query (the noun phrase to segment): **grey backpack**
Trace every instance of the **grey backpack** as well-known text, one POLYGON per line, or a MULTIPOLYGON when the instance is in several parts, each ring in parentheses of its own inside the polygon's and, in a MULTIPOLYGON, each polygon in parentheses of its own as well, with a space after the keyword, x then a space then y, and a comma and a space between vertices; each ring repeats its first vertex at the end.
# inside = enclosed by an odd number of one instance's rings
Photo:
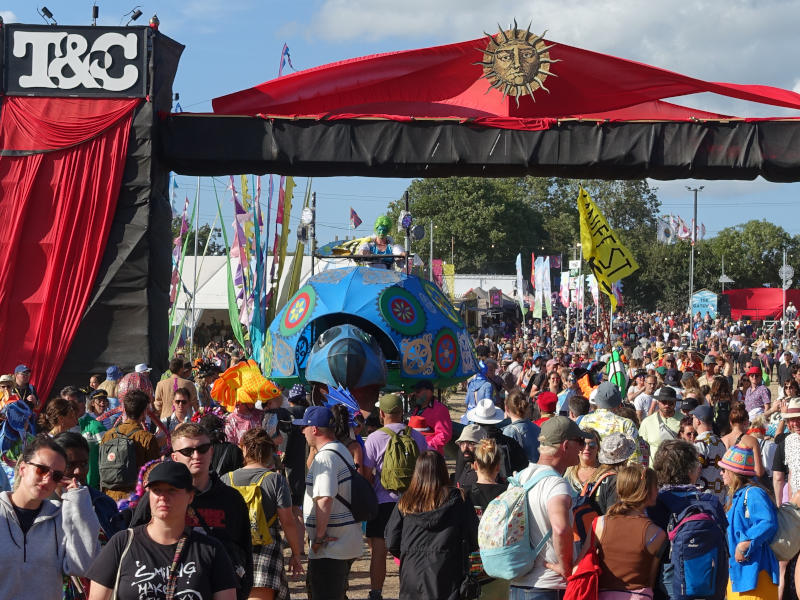
POLYGON ((124 434, 117 428, 112 431, 112 437, 105 442, 101 443, 99 449, 99 464, 100 484, 103 489, 120 490, 127 490, 135 487, 138 479, 138 468, 136 460, 135 444, 130 434, 124 434))

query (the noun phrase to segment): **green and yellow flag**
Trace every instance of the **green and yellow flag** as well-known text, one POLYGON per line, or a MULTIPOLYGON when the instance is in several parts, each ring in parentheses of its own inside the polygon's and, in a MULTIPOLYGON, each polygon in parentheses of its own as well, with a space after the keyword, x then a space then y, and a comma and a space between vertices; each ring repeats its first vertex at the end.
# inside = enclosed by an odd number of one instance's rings
POLYGON ((578 206, 580 222, 580 233, 583 256, 591 268, 597 280, 599 289, 609 297, 612 313, 616 307, 616 300, 612 290, 612 284, 636 271, 639 267, 629 250, 623 245, 619 238, 609 226, 606 220, 587 192, 581 186, 578 198, 578 206))

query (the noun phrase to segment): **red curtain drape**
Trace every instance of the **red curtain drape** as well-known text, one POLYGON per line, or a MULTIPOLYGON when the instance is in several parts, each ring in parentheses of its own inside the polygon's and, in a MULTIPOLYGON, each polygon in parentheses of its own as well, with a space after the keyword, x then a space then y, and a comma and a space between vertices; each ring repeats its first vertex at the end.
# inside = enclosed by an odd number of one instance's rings
POLYGON ((32 381, 43 398, 50 391, 86 309, 102 258, 115 209, 124 167, 132 115, 140 100, 25 98, 2 98, 0 113, 0 309, 0 373, 9 373, 20 362, 32 369, 32 381))

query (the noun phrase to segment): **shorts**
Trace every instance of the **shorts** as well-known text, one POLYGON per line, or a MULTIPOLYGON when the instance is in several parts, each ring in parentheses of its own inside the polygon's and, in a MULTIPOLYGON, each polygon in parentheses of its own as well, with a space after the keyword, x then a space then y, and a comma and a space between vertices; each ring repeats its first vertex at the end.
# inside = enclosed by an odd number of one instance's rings
POLYGON ((378 514, 376 518, 366 523, 366 530, 365 534, 367 538, 385 538, 385 529, 391 515, 397 503, 393 502, 379 504, 378 514))

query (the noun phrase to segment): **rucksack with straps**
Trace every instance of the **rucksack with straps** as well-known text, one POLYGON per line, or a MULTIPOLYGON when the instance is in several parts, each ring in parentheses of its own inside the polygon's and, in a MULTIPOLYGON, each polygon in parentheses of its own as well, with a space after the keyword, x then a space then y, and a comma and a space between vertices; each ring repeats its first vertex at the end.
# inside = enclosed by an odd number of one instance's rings
POLYGON ((100 444, 99 449, 99 471, 101 488, 113 490, 127 490, 135 487, 138 479, 138 467, 136 459, 135 444, 132 438, 133 432, 129 434, 122 433, 118 427, 112 430, 110 439, 100 444))
POLYGON ((411 481, 419 453, 419 449, 411 434, 411 429, 407 427, 397 433, 387 426, 377 430, 388 434, 390 438, 383 456, 383 460, 380 478, 381 485, 388 491, 402 492, 408 489, 411 481))
POLYGON ((323 450, 329 450, 338 456, 345 464, 349 471, 349 479, 351 483, 351 501, 349 502, 338 493, 335 498, 346 507, 351 513, 355 522, 368 521, 375 519, 378 515, 378 502, 376 493, 371 483, 365 478, 337 451, 331 448, 326 448, 323 450))
POLYGON ((600 476, 596 481, 586 481, 579 496, 574 503, 573 512, 573 528, 576 541, 580 540, 581 544, 585 541, 590 533, 592 524, 599 515, 600 517, 600 511, 594 498, 602 482, 608 477, 612 475, 616 475, 616 471, 607 471, 600 476))
POLYGON ((528 503, 528 492, 538 483, 546 477, 561 477, 554 469, 546 468, 536 474, 523 484, 515 476, 508 479, 509 488, 489 503, 480 520, 478 531, 478 540, 483 568, 487 576, 511 580, 524 574, 533 568, 535 559, 539 555, 552 534, 550 529, 535 547, 531 547, 529 532, 530 513, 528 503))
POLYGON ((276 513, 268 520, 263 509, 262 496, 262 490, 261 486, 264 479, 268 476, 275 473, 271 471, 267 471, 260 476, 257 480, 246 485, 236 486, 233 481, 233 471, 226 474, 228 485, 238 491, 244 499, 247 506, 250 524, 251 537, 253 546, 262 546, 271 544, 273 541, 269 528, 273 525, 277 517, 276 513))

